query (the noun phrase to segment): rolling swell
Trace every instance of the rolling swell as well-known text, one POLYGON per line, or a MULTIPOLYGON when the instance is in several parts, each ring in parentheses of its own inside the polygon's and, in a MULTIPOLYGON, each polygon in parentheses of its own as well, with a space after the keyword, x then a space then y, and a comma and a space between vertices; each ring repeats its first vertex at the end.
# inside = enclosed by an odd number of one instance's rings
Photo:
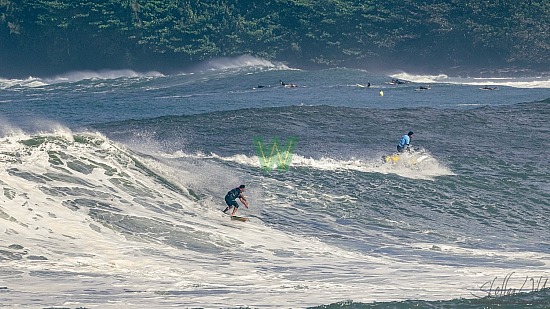
POLYGON ((7 270, 1 272, 3 303, 48 306, 66 304, 66 295, 78 295, 81 306, 114 304, 121 300, 146 302, 155 308, 180 304, 214 307, 252 305, 270 307, 307 307, 348 299, 363 303, 412 299, 446 300, 469 296, 485 282, 516 271, 519 276, 547 276, 548 175, 547 156, 543 141, 548 132, 547 102, 514 104, 544 94, 545 89, 526 90, 505 88, 493 92, 479 91, 478 86, 434 85, 429 92, 412 91, 418 85, 386 86, 383 99, 373 90, 353 86, 365 77, 364 73, 342 69, 319 72, 275 71, 242 75, 237 71, 178 76, 107 80, 87 80, 34 88, 11 87, 1 108, 10 121, 31 111, 48 116, 53 123, 59 115, 72 124, 88 124, 105 135, 84 133, 24 134, 11 129, 1 140, 2 227, 5 234, 0 244, 7 270), (294 134, 298 141, 289 171, 262 172, 253 140, 258 135, 266 143, 275 135, 282 141, 294 134), (238 213, 252 218, 247 224, 231 222, 221 212, 225 192, 240 183, 246 183, 250 209, 241 208, 238 213), (428 158, 420 164, 408 162, 386 165, 381 158, 393 152, 398 137, 410 129, 416 133, 412 145, 428 158), (299 88, 266 87, 259 91, 251 86, 280 79, 301 83, 299 88), (63 114, 66 109, 81 119, 63 114))
MULTIPOLYGON (((434 108, 382 109, 365 109, 319 105, 266 108, 183 116, 175 116, 108 124, 97 129, 113 132, 108 136, 125 143, 138 145, 154 143, 154 148, 163 152, 185 154, 185 160, 199 160, 239 170, 250 183, 263 188, 263 202, 267 205, 285 205, 284 210, 264 209, 265 221, 303 235, 339 235, 338 231, 346 230, 347 239, 358 239, 343 245, 362 250, 374 250, 364 242, 371 242, 373 229, 385 232, 383 243, 398 243, 406 239, 418 241, 452 243, 473 248, 496 249, 505 244, 519 250, 526 249, 545 252, 545 237, 540 232, 548 223, 549 208, 545 202, 550 194, 545 182, 550 172, 545 164, 546 156, 542 142, 549 129, 545 123, 548 116, 547 101, 495 107, 482 107, 465 110, 443 110, 434 108), (258 135, 265 141, 278 136, 283 143, 288 136, 297 136, 298 143, 289 173, 262 174, 253 141, 258 135), (416 131, 413 144, 429 154, 431 164, 418 164, 413 166, 385 165, 380 159, 382 155, 392 153, 397 137, 410 129, 416 131)), ((202 187, 218 187, 224 184, 206 181, 202 187)))

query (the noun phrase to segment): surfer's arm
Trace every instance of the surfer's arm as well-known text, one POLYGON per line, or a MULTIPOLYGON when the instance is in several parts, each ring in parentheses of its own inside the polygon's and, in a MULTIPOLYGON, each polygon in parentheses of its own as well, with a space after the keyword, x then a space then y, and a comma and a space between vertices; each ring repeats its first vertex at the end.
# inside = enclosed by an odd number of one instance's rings
POLYGON ((243 203, 246 208, 248 208, 248 203, 244 196, 241 195, 240 197, 240 201, 243 203))

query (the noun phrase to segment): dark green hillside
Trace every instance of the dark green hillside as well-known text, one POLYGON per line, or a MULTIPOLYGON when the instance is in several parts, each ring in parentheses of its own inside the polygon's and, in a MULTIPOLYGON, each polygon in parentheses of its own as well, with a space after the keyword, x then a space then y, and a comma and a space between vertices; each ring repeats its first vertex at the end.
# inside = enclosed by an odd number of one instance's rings
POLYGON ((345 65, 367 68, 379 66, 443 69, 456 66, 464 68, 493 68, 514 67, 550 69, 550 0, 511 1, 507 0, 426 0, 422 1, 396 0, 379 1, 369 0, 338 1, 334 0, 268 0, 261 2, 232 0, 228 1, 150 0, 0 0, 0 75, 50 74, 69 70, 115 68, 174 70, 199 61, 216 57, 249 54, 263 58, 286 61, 296 66, 345 65))

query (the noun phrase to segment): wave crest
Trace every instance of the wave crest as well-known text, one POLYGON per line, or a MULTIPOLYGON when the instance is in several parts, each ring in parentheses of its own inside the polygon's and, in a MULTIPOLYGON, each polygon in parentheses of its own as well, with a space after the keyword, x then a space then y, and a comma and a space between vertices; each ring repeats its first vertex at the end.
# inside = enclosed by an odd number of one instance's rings
MULTIPOLYGON (((290 167, 308 168, 327 171, 351 170, 370 173, 395 174, 404 177, 414 179, 432 179, 439 176, 455 175, 450 169, 442 164, 426 150, 422 149, 410 154, 406 153, 401 155, 402 159, 396 162, 385 162, 383 157, 378 158, 356 159, 354 158, 346 160, 337 159, 326 157, 316 159, 299 155, 293 155, 290 167)), ((213 153, 207 154, 201 153, 189 154, 179 151, 171 155, 166 155, 172 158, 177 157, 203 159, 209 159, 236 163, 257 168, 262 168, 259 157, 240 154, 224 157, 213 153)), ((271 160, 277 163, 279 158, 275 156, 271 160)), ((273 169, 277 169, 277 164, 275 164, 273 169)))
POLYGON ((226 57, 213 59, 206 62, 198 66, 197 68, 199 71, 214 70, 225 70, 236 69, 253 68, 273 70, 291 70, 291 68, 280 62, 274 62, 264 59, 259 58, 249 55, 243 55, 236 57, 226 57))

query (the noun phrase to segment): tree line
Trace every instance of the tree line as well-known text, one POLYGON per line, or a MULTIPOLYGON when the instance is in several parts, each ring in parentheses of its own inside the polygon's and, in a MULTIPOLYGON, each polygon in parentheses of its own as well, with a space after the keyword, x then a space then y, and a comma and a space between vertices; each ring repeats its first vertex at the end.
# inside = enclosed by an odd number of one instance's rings
POLYGON ((340 66, 345 65, 367 67, 381 63, 396 65, 486 67, 501 67, 512 66, 538 68, 550 65, 550 1, 544 0, 513 1, 509 0, 356 0, 268 0, 261 2, 234 0, 221 1, 159 0, 0 0, 0 73, 35 72, 47 73, 81 69, 124 68, 168 70, 206 59, 248 54, 268 59, 285 61, 300 66, 340 66))

